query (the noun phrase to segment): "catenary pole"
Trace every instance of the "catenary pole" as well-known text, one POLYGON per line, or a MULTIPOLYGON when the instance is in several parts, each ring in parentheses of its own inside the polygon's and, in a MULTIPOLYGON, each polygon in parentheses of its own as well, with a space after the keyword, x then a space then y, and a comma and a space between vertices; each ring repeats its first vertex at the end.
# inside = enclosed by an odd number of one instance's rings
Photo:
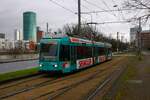
POLYGON ((81 26, 81 0, 78 0, 78 34, 80 34, 81 26))
POLYGON ((117 32, 117 54, 119 50, 119 32, 117 32))
POLYGON ((138 38, 138 43, 139 53, 141 53, 141 17, 139 17, 139 25, 138 38))

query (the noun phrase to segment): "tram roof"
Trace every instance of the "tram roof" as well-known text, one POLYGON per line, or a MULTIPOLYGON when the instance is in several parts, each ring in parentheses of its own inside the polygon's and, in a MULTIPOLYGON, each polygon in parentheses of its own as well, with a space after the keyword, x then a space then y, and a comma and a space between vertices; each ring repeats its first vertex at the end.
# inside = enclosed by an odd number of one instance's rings
POLYGON ((95 43, 93 44, 98 46, 101 45, 99 46, 104 46, 109 48, 113 46, 109 43, 104 42, 100 42, 92 41, 91 40, 79 38, 73 37, 58 37, 52 38, 46 37, 42 39, 47 39, 60 40, 62 42, 68 42, 73 43, 86 44, 91 44, 95 43))

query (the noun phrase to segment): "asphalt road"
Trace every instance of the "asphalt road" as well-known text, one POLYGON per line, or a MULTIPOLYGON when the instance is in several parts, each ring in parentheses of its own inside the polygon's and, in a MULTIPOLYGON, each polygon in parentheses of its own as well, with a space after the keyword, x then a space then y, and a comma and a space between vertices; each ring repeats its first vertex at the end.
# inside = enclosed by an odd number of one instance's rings
POLYGON ((16 62, 4 63, 0 64, 0 73, 4 73, 18 70, 26 69, 36 67, 38 66, 38 60, 32 60, 28 61, 24 61, 16 62))

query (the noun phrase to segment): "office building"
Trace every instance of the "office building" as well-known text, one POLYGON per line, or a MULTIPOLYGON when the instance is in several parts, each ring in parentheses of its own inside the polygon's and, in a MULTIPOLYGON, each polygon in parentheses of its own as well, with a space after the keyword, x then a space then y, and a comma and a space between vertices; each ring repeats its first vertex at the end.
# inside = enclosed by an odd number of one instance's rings
POLYGON ((34 12, 24 12, 23 15, 23 39, 26 40, 32 41, 36 42, 36 13, 34 12))

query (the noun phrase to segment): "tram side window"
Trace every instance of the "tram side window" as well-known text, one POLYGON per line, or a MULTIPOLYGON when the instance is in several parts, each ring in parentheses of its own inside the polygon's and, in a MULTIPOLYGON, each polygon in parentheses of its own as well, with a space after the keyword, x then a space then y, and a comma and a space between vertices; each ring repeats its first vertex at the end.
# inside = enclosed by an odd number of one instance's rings
POLYGON ((105 55, 105 49, 101 47, 97 48, 99 49, 98 52, 99 55, 105 55))
POLYGON ((60 48, 60 61, 69 61, 70 59, 70 46, 66 45, 61 45, 60 48))
POLYGON ((88 58, 92 57, 92 48, 90 47, 81 46, 77 46, 77 59, 81 59, 88 58))
POLYGON ((86 51, 87 51, 85 55, 87 58, 91 58, 92 56, 92 47, 86 47, 86 51))
POLYGON ((77 59, 83 59, 84 58, 84 54, 82 53, 84 53, 83 48, 82 46, 78 46, 76 47, 77 49, 77 59))
POLYGON ((94 47, 94 52, 93 50, 94 54, 95 58, 98 54, 97 51, 98 51, 98 47, 94 47))

